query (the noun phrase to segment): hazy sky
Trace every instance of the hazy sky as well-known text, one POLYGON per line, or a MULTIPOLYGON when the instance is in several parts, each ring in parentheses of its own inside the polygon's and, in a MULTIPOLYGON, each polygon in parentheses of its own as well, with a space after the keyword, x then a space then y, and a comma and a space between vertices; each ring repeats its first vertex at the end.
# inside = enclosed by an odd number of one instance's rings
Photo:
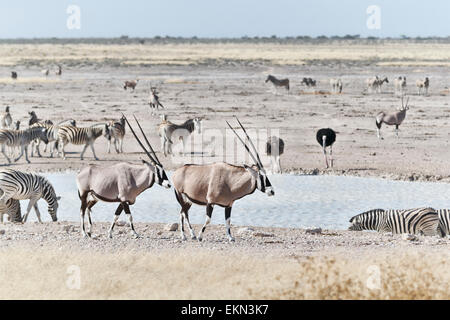
POLYGON ((362 36, 395 37, 402 35, 413 36, 450 36, 450 0, 339 0, 221 0, 93 0, 0 0, 0 38, 67 37, 114 37, 125 35, 141 37, 170 36, 226 37, 257 36, 337 35, 358 34, 362 36), (372 5, 377 5, 380 9, 380 29, 369 29, 366 24, 369 17, 365 10, 372 5), (67 9, 71 4, 80 8, 80 29, 69 29, 66 24, 69 17, 67 9))

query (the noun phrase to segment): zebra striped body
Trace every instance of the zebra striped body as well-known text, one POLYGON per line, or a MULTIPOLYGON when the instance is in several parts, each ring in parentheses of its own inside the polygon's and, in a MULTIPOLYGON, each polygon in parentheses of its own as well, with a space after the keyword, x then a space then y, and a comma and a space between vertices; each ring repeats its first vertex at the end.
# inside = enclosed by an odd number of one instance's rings
POLYGON ((110 153, 111 139, 114 139, 114 146, 117 153, 123 153, 123 140, 125 133, 125 120, 123 117, 118 121, 111 121, 108 125, 109 136, 108 143, 108 153, 110 153))
POLYGON ((24 130, 16 130, 0 129, 0 137, 1 151, 9 163, 11 163, 9 158, 5 152, 5 145, 9 147, 20 147, 21 151, 20 155, 13 161, 18 161, 22 157, 25 151, 25 157, 27 162, 30 163, 28 156, 28 145, 34 140, 39 139, 48 144, 47 133, 47 129, 40 127, 34 127, 24 130))
POLYGON ((394 234, 410 233, 411 234, 436 235, 438 231, 439 219, 437 212, 431 208, 416 208, 418 209, 398 210, 389 210, 377 209, 368 211, 355 216, 350 219, 351 227, 350 225, 349 230, 357 231, 366 230, 375 230, 381 232, 391 232, 394 234))
POLYGON ((94 125, 90 127, 86 127, 64 126, 60 127, 58 131, 58 139, 61 146, 61 154, 63 159, 65 159, 65 146, 70 143, 76 145, 85 145, 81 153, 80 157, 81 161, 88 146, 90 146, 93 153, 95 159, 98 160, 93 145, 96 139, 102 135, 107 139, 110 140, 110 136, 108 128, 108 124, 100 124, 98 125, 94 125))
POLYGON ((40 218, 40 213, 37 205, 37 201, 42 198, 48 203, 48 211, 53 221, 57 221, 57 213, 59 197, 56 196, 53 186, 51 184, 45 177, 31 173, 27 173, 10 169, 5 169, 0 171, 0 191, 2 191, 2 195, 0 198, 0 204, 5 204, 9 199, 22 200, 30 199, 25 215, 22 222, 26 222, 29 213, 32 207, 34 208, 39 222, 42 222, 40 218))
POLYGON ((20 202, 19 200, 12 199, 8 199, 6 203, 1 202, 0 205, 0 223, 3 223, 4 220, 3 217, 5 214, 8 215, 8 221, 13 222, 21 222, 22 220, 20 202))
POLYGON ((269 80, 275 87, 285 87, 288 92, 290 88, 289 82, 289 79, 278 79, 274 76, 270 75, 269 74, 266 80, 265 79, 266 84, 269 80))
POLYGON ((166 120, 164 116, 158 128, 158 134, 161 139, 161 148, 163 151, 165 156, 172 153, 172 144, 178 140, 181 140, 183 144, 183 153, 185 153, 185 145, 188 137, 196 130, 199 135, 201 133, 202 123, 202 119, 198 118, 190 119, 179 125, 166 120))
POLYGON ((437 211, 439 219, 439 229, 441 233, 442 238, 443 237, 446 235, 450 235, 450 209, 439 209, 437 211))

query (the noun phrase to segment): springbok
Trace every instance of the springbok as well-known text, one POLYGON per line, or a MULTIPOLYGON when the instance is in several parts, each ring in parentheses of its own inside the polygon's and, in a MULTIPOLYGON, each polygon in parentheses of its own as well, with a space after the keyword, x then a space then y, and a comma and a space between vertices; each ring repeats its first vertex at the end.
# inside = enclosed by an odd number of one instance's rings
POLYGON ((230 231, 230 220, 232 207, 235 201, 253 193, 257 189, 265 193, 269 196, 273 196, 274 192, 273 188, 267 176, 257 151, 245 129, 238 120, 240 126, 244 132, 255 154, 251 152, 249 147, 229 124, 228 125, 244 146, 250 156, 253 160, 255 164, 250 166, 245 165, 241 166, 232 165, 225 162, 202 165, 187 164, 175 171, 172 177, 177 200, 181 206, 180 216, 181 236, 182 240, 186 240, 184 232, 184 219, 187 222, 192 240, 196 238, 195 234, 189 221, 188 211, 193 203, 206 206, 206 219, 197 239, 202 242, 202 237, 206 227, 210 222, 214 206, 217 205, 225 208, 225 215, 226 231, 229 241, 234 241, 230 231))
POLYGON ((134 92, 135 88, 137 85, 139 81, 139 79, 135 79, 137 80, 125 81, 124 84, 124 90, 128 90, 126 89, 129 88, 133 89, 134 92))
POLYGON ((383 123, 387 125, 396 125, 396 130, 395 128, 397 138, 398 138, 399 124, 400 126, 406 116, 406 111, 409 110, 408 101, 409 103, 409 97, 407 100, 405 105, 403 102, 404 100, 402 96, 402 107, 397 111, 390 113, 381 112, 377 114, 376 118, 377 132, 377 136, 379 139, 383 139, 381 136, 380 130, 383 123))
POLYGON ((159 108, 160 107, 164 109, 164 107, 159 100, 159 98, 157 94, 157 90, 156 87, 151 87, 150 90, 149 105, 152 110, 152 114, 154 109, 158 110, 159 108))
POLYGON ((368 92, 372 92, 374 91, 377 93, 381 93, 382 91, 381 89, 384 82, 389 83, 389 81, 387 77, 386 77, 382 79, 377 76, 373 77, 366 80, 367 88, 368 92))
POLYGON ((185 146, 187 139, 193 131, 197 131, 198 134, 201 134, 202 124, 202 119, 197 117, 197 118, 187 120, 182 125, 175 124, 169 121, 163 116, 160 124, 158 128, 158 133, 161 139, 161 148, 163 151, 165 156, 172 154, 172 144, 178 140, 181 140, 183 145, 183 149, 182 153, 185 154, 185 146))
POLYGON ((428 91, 430 82, 428 77, 427 77, 423 80, 418 80, 416 81, 416 85, 418 89, 418 95, 422 95, 423 93, 426 95, 428 95, 428 91))
POLYGON ((336 93, 342 93, 343 85, 342 80, 340 79, 330 79, 331 92, 336 93))
POLYGON ((122 211, 124 211, 128 217, 131 230, 135 237, 139 237, 134 228, 131 214, 129 206, 134 204, 138 196, 144 191, 152 187, 155 182, 160 185, 166 188, 171 188, 170 184, 163 166, 157 157, 138 121, 135 116, 135 119, 150 150, 147 150, 139 139, 125 116, 124 117, 138 143, 150 159, 150 163, 144 160, 142 164, 134 164, 123 162, 109 166, 89 165, 83 168, 77 176, 76 180, 78 189, 78 193, 81 201, 80 218, 81 226, 80 230, 83 237, 90 237, 92 233, 91 209, 98 201, 111 202, 119 202, 114 218, 108 233, 109 238, 112 238, 112 231, 122 211), (89 232, 85 233, 84 218, 87 209, 89 224, 89 232))
POLYGON ((406 81, 406 77, 403 76, 402 78, 401 76, 395 79, 394 80, 395 95, 396 94, 404 95, 406 90, 407 85, 406 81))
POLYGON ((280 157, 284 152, 285 145, 283 140, 281 138, 274 136, 272 136, 267 140, 266 145, 266 154, 270 157, 271 161, 271 168, 273 173, 280 173, 281 175, 282 171, 280 161, 280 157))
POLYGON ((289 79, 278 79, 274 76, 270 75, 269 74, 265 81, 266 84, 269 80, 275 87, 285 87, 288 92, 290 88, 289 82, 289 79))

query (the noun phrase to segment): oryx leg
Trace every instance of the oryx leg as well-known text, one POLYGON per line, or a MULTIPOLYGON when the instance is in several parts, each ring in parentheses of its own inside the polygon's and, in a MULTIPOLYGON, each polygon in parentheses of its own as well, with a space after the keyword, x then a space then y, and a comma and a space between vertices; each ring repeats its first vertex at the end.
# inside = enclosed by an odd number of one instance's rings
MULTIPOLYGON (((183 207, 181 212, 180 213, 183 217, 184 219, 187 223, 189 230, 192 241, 197 239, 194 231, 190 222, 188 212, 191 206, 191 204, 185 204, 183 207)), ((184 235, 184 230, 183 233, 184 235)))
POLYGON ((398 134, 399 129, 399 125, 396 125, 396 126, 395 130, 396 134, 397 139, 399 137, 398 134))
POLYGON ((109 139, 108 140, 108 153, 110 153, 111 142, 111 138, 109 139))
POLYGON ((226 230, 228 238, 228 239, 230 242, 234 242, 235 240, 231 235, 230 227, 231 221, 231 207, 226 207, 225 210, 225 218, 226 230))
POLYGON ((22 222, 26 222, 29 214, 31 210, 31 208, 33 208, 38 200, 38 199, 31 198, 29 201, 26 213, 25 214, 22 219, 22 222))
POLYGON ((117 221, 120 215, 123 210, 123 205, 124 204, 120 203, 117 209, 116 209, 114 218, 112 223, 108 232, 108 237, 111 238, 112 238, 112 232, 117 221))
POLYGON ((119 147, 119 143, 117 138, 114 138, 114 145, 116 152, 116 153, 120 153, 119 147))
POLYGON ((213 210, 213 208, 214 208, 212 204, 207 204, 206 209, 206 217, 205 222, 200 232, 198 237, 198 241, 202 241, 203 235, 203 234, 205 231, 206 227, 210 222, 213 210))
POLYGON ((120 153, 123 153, 123 138, 121 138, 120 143, 120 153))
POLYGON ((132 216, 130 211, 129 204, 125 203, 123 205, 125 212, 128 217, 129 222, 130 226, 131 229, 135 237, 135 238, 139 238, 139 234, 136 232, 134 228, 132 216))
POLYGON ((92 207, 98 202, 96 200, 92 200, 88 202, 87 207, 87 214, 88 216, 89 228, 88 234, 91 238, 92 234, 92 228, 91 211, 92 207))
POLYGON ((84 218, 87 206, 87 198, 88 194, 86 193, 87 194, 80 195, 81 204, 80 211, 80 231, 82 236, 86 238, 86 237, 90 236, 86 233, 84 223, 84 218))

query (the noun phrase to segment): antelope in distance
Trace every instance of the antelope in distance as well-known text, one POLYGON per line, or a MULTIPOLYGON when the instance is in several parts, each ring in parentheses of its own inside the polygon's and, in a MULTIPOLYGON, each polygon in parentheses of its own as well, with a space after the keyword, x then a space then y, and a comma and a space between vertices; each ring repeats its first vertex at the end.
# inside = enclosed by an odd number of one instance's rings
POLYGON ((342 80, 340 79, 330 79, 330 85, 332 94, 333 93, 342 93, 343 85, 342 80))
POLYGON ((172 146, 176 140, 181 140, 183 145, 183 149, 182 153, 185 154, 185 147, 187 139, 195 130, 200 135, 202 131, 202 119, 197 117, 196 118, 187 120, 181 125, 175 124, 167 120, 165 116, 162 116, 162 120, 159 126, 158 130, 158 134, 161 139, 161 148, 163 151, 165 157, 169 154, 173 154, 172 150, 172 146))
POLYGON ((234 241, 230 231, 230 220, 232 207, 235 201, 253 193, 257 189, 269 196, 273 196, 274 192, 273 188, 267 176, 257 151, 250 138, 242 125, 238 120, 239 124, 244 132, 253 150, 254 154, 250 151, 249 146, 245 143, 228 122, 226 122, 243 145, 255 164, 251 166, 244 165, 240 166, 229 164, 224 162, 202 165, 187 164, 176 170, 173 175, 172 180, 174 185, 176 198, 181 206, 180 217, 181 235, 182 241, 186 240, 184 232, 184 220, 186 220, 190 233, 192 239, 195 241, 196 237, 189 220, 188 212, 193 203, 204 206, 206 206, 206 219, 198 237, 198 241, 202 241, 203 234, 207 226, 210 222, 214 206, 217 205, 225 208, 225 214, 226 232, 229 241, 234 241))
POLYGON ((403 95, 405 94, 407 85, 406 78, 405 76, 401 77, 401 76, 395 79, 394 80, 394 84, 395 94, 403 95))
POLYGON ((266 154, 270 157, 271 161, 271 169, 273 173, 280 173, 281 175, 282 171, 280 161, 280 157, 284 152, 285 144, 283 140, 282 139, 275 136, 272 136, 267 140, 266 145, 266 154))
POLYGON ((8 106, 5 107, 5 112, 0 115, 0 120, 1 128, 4 129, 10 129, 13 122, 10 112, 10 107, 8 106))
POLYGON ((398 135, 399 127, 402 123, 406 116, 406 111, 409 110, 408 101, 409 103, 409 97, 404 105, 403 101, 404 103, 404 98, 402 97, 402 107, 397 111, 390 113, 381 112, 377 114, 376 118, 377 132, 377 136, 379 139, 383 139, 381 136, 380 130, 383 123, 387 125, 394 125, 396 126, 395 131, 398 139, 398 135))
POLYGON ((15 80, 18 78, 18 75, 16 71, 11 71, 11 77, 14 81, 15 80))
POLYGON ((127 88, 131 88, 134 91, 139 81, 139 79, 135 79, 137 80, 125 81, 124 84, 124 90, 127 90, 127 88))
POLYGON ((428 95, 428 91, 430 82, 428 77, 427 77, 423 80, 418 80, 416 81, 416 85, 418 89, 418 95, 423 95, 421 94, 428 95))
POLYGON ((159 100, 159 98, 157 94, 157 90, 156 87, 151 87, 150 90, 149 105, 152 110, 152 114, 154 109, 158 110, 160 106, 163 110, 164 108, 164 107, 159 100))
POLYGON ((119 202, 114 218, 108 233, 109 238, 112 238, 112 234, 115 224, 123 210, 128 217, 131 230, 135 237, 139 237, 134 228, 131 213, 129 206, 134 204, 138 196, 144 191, 152 187, 155 182, 160 185, 166 188, 171 187, 167 176, 162 164, 157 157, 138 121, 135 117, 137 123, 147 145, 149 150, 146 149, 136 134, 125 116, 123 117, 130 128, 137 142, 150 159, 150 163, 142 159, 142 164, 133 164, 125 162, 107 166, 91 165, 83 168, 76 177, 78 192, 81 202, 80 216, 81 224, 81 235, 84 237, 91 237, 92 231, 91 209, 98 201, 111 202, 119 202), (87 209, 89 224, 89 232, 85 233, 84 218, 87 209))
POLYGON ((274 76, 269 74, 265 81, 265 83, 269 82, 269 81, 273 84, 275 88, 280 87, 285 87, 288 92, 290 91, 289 79, 285 78, 286 79, 278 79, 274 76))
POLYGON ((366 80, 367 88, 368 92, 371 93, 371 92, 380 93, 382 92, 382 86, 384 82, 389 83, 389 81, 387 77, 386 77, 382 79, 377 76, 373 77, 366 80))

